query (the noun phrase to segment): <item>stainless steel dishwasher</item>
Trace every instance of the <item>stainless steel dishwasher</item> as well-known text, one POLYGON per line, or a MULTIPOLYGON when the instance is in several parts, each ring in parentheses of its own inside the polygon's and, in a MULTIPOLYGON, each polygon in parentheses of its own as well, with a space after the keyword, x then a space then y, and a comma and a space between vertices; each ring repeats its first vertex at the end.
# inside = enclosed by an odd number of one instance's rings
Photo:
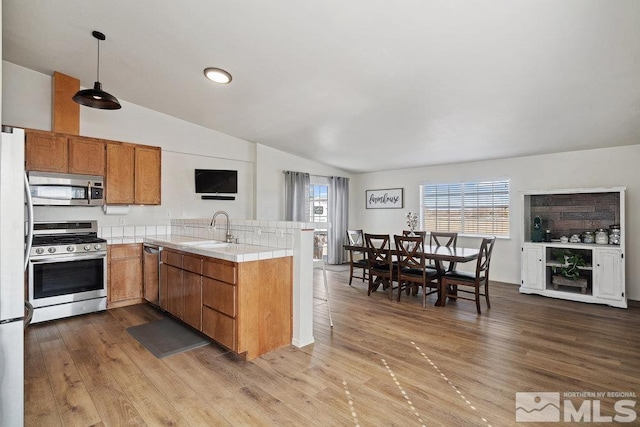
POLYGON ((162 253, 163 247, 154 244, 144 243, 143 246, 143 272, 144 298, 149 302, 157 306, 160 306, 159 296, 160 294, 160 287, 162 286, 161 277, 161 273, 162 253))

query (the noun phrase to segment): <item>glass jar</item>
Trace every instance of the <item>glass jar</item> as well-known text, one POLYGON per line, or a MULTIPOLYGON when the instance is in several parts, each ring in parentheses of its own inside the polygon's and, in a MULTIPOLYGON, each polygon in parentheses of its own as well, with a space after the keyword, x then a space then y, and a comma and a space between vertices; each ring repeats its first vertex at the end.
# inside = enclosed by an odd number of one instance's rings
POLYGON ((594 243, 594 233, 590 231, 585 231, 583 234, 583 243, 594 243))
POLYGON ((615 245, 619 245, 620 243, 620 239, 621 231, 619 225, 611 225, 609 231, 609 244, 615 245))
POLYGON ((608 233, 603 228, 599 229, 595 232, 595 243, 598 244, 608 244, 608 233))

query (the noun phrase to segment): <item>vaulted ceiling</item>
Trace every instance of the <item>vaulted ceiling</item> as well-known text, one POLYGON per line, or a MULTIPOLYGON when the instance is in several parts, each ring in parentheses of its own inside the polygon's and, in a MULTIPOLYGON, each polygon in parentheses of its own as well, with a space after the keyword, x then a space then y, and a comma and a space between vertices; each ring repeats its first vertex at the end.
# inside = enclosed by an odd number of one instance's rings
POLYGON ((96 77, 97 42, 91 35, 92 29, 106 33, 107 39, 100 44, 100 79, 104 90, 123 100, 252 142, 256 142, 356 173, 361 172, 615 146, 640 143, 640 0, 405 0, 393 3, 387 0, 316 1, 126 0, 3 0, 3 60, 47 74, 57 71, 79 78, 83 87, 92 87, 96 77), (234 75, 231 85, 217 85, 203 78, 204 67, 222 67, 234 75))

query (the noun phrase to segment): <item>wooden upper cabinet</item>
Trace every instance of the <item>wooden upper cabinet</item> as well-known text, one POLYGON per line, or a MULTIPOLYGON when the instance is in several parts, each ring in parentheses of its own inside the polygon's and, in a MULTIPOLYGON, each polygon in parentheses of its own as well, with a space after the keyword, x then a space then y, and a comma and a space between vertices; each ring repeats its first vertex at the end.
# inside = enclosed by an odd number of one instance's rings
POLYGON ((25 150, 27 170, 104 176, 105 172, 105 142, 99 139, 74 136, 50 132, 27 130, 25 150))
POLYGON ((159 205, 161 202, 161 149, 157 147, 136 145, 135 150, 135 204, 159 205))
POLYGON ((135 145, 123 143, 115 143, 107 142, 106 147, 106 204, 131 204, 135 203, 134 183, 135 175, 135 145))
POLYGON ((26 134, 25 155, 26 163, 25 168, 29 171, 33 170, 38 171, 68 173, 68 138, 49 132, 40 132, 27 130, 26 134))
POLYGON ((161 205, 161 147, 141 145, 59 133, 26 129, 25 165, 26 171, 37 171, 105 176, 106 190, 105 200, 107 204, 126 204, 161 205))
POLYGON ((68 172, 76 174, 96 175, 105 176, 105 142, 97 139, 77 137, 70 137, 68 145, 69 153, 69 165, 68 172))

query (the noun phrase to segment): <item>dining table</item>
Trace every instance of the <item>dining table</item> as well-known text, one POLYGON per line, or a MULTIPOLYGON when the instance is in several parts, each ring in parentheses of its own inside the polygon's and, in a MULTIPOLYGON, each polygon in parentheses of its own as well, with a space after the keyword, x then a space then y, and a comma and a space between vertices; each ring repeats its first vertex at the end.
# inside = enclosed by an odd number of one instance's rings
MULTIPOLYGON (((464 263, 476 260, 480 252, 480 248, 474 248, 458 246, 447 246, 427 245, 425 244, 422 250, 419 254, 425 258, 434 261, 439 273, 444 271, 442 263, 447 262, 460 263, 464 263)), ((345 250, 355 250, 369 253, 371 249, 364 245, 355 245, 345 244, 343 246, 345 250)), ((442 306, 441 301, 444 301, 446 291, 439 285, 438 294, 438 298, 435 304, 437 306, 442 306)), ((390 249, 392 255, 397 256, 398 252, 393 245, 390 249)))

